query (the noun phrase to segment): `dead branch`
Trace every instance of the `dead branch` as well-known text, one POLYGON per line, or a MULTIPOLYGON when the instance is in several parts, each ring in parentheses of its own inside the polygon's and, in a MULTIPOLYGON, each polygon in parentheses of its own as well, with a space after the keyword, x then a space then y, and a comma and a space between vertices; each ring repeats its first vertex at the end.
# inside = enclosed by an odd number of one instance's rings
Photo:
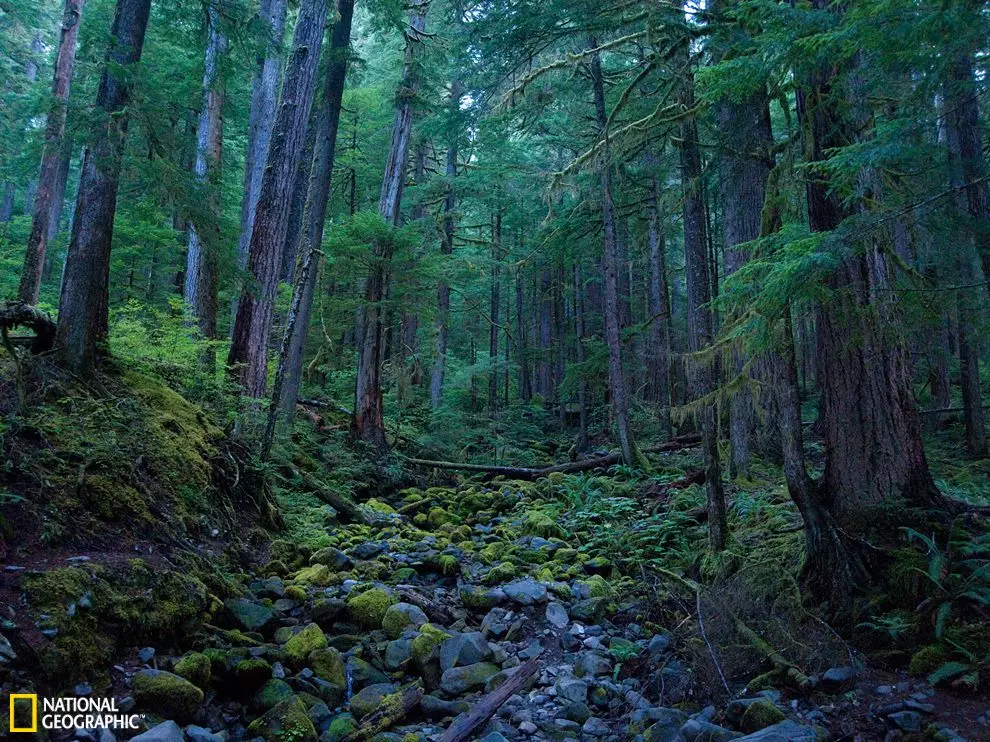
POLYGON ((462 742, 468 738, 474 730, 478 728, 494 715, 500 706, 525 685, 538 669, 538 659, 534 658, 519 666, 517 671, 499 687, 485 696, 466 714, 461 715, 454 721, 441 738, 441 742, 462 742))
POLYGON ((363 719, 360 728, 344 737, 344 742, 356 742, 370 739, 383 732, 403 719, 418 706, 424 693, 422 686, 417 682, 400 688, 396 693, 386 697, 380 707, 363 719))

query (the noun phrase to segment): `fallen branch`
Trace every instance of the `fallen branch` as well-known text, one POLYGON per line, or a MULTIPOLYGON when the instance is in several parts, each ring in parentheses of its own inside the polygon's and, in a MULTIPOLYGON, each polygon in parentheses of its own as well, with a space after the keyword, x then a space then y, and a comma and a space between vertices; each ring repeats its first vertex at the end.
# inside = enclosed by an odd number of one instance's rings
POLYGON ((774 672, 793 688, 802 691, 806 691, 811 688, 811 679, 794 665, 786 660, 780 652, 737 617, 733 615, 732 617, 735 628, 740 634, 748 640, 751 645, 765 655, 772 665, 774 672))
POLYGON ((313 476, 291 465, 290 470, 295 476, 299 477, 305 486, 309 489, 321 500, 332 507, 342 516, 342 520, 349 522, 354 522, 366 525, 373 525, 373 519, 367 511, 346 497, 331 491, 328 487, 313 476))
POLYGON ((467 713, 457 717, 441 738, 440 742, 462 742, 468 738, 474 730, 486 723, 505 702, 528 682, 538 669, 538 659, 534 658, 519 666, 517 671, 499 687, 485 696, 467 713))
POLYGON ((39 354, 51 350, 54 345, 56 332, 56 325, 49 315, 35 307, 21 302, 9 301, 0 306, 0 326, 5 334, 11 330, 20 327, 26 327, 34 332, 34 337, 9 337, 10 345, 19 346, 27 346, 32 354, 39 354))
MULTIPOLYGON (((623 462, 620 452, 579 461, 550 465, 539 468, 474 464, 413 458, 405 458, 406 463, 421 467, 484 473, 495 476, 499 475, 514 479, 533 480, 555 473, 569 474, 612 466, 623 462)), ((654 446, 642 449, 644 453, 657 453, 675 451, 695 446, 701 441, 700 436, 685 436, 654 446)))
POLYGON ((456 618, 448 608, 420 592, 409 586, 399 586, 398 591, 403 601, 413 604, 422 609, 432 622, 446 626, 455 622, 456 618))
POLYGON ((360 740, 368 740, 383 732, 400 721, 417 708, 424 694, 422 686, 417 682, 399 689, 395 694, 390 695, 383 699, 381 706, 363 719, 360 728, 344 737, 344 742, 356 742, 360 740))

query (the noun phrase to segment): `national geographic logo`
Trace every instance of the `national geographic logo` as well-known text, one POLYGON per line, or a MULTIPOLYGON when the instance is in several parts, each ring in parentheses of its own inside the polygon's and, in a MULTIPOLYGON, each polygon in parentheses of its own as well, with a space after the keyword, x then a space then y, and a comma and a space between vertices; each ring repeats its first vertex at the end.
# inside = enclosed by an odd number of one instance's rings
POLYGON ((39 698, 38 694, 12 693, 9 698, 9 733, 34 733, 43 730, 99 729, 136 730, 140 728, 140 716, 121 713, 114 698, 39 698))

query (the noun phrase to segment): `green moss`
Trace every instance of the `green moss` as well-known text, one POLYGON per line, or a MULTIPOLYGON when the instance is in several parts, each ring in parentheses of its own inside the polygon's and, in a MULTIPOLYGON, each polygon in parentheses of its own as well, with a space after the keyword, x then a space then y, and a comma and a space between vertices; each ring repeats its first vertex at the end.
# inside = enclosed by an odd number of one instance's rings
POLYGON ((505 561, 491 568, 484 578, 486 583, 490 585, 498 585, 510 581, 516 577, 517 573, 517 569, 511 562, 505 561))
POLYGON ((395 598, 380 588, 372 588, 362 593, 348 598, 347 603, 348 609, 353 620, 358 624, 366 628, 373 629, 380 628, 386 612, 390 606, 397 602, 395 598))
POLYGON ((204 698, 203 691, 184 678, 168 672, 153 670, 144 670, 135 675, 132 682, 134 698, 140 707, 181 723, 189 723, 195 716, 204 698))
POLYGON ((405 567, 395 571, 393 574, 394 580, 398 583, 405 582, 416 576, 416 572, 413 568, 405 567))
POLYGON ((313 651, 325 648, 329 645, 326 636, 317 624, 310 623, 297 633, 284 645, 283 649, 287 661, 294 666, 302 666, 307 658, 313 651))
POLYGON ((748 706, 742 717, 740 724, 743 732, 752 733, 759 731, 782 721, 786 718, 783 712, 779 709, 768 699, 762 699, 748 706))
POLYGON ((334 575, 327 565, 318 564, 304 568, 295 574, 293 578, 293 582, 296 586, 313 585, 311 586, 326 587, 332 585, 335 580, 334 575))
POLYGON ((268 680, 272 674, 272 667, 266 660, 259 658, 249 658, 239 661, 234 668, 234 676, 237 686, 247 692, 252 692, 268 680))
POLYGON ((592 575, 587 579, 579 582, 580 584, 588 588, 591 597, 613 597, 614 591, 607 581, 599 575, 592 575))
POLYGON ((283 701, 250 724, 248 728, 249 734, 262 736, 268 742, 316 742, 317 734, 312 722, 309 718, 304 704, 299 698, 293 697, 283 701))
POLYGON ((253 699, 253 703, 256 708, 267 711, 275 707, 280 703, 288 699, 292 698, 294 694, 292 689, 284 680, 278 679, 268 679, 255 695, 253 699))
POLYGON ((307 595, 306 591, 303 587, 295 585, 291 585, 285 589, 284 596, 289 599, 296 601, 297 603, 304 604, 307 599, 307 595))
POLYGON ((479 558, 485 565, 491 565, 502 560, 510 552, 510 545, 504 542, 494 542, 484 546, 478 553, 479 558))
POLYGON ((536 509, 525 511, 521 525, 524 532, 530 534, 541 536, 546 538, 555 537, 563 537, 567 534, 560 526, 555 519, 542 510, 536 509))
POLYGON ((926 675, 934 671, 949 659, 950 653, 942 644, 932 644, 921 648, 911 657, 908 670, 911 675, 926 675))
POLYGON ((340 688, 345 688, 347 684, 345 665, 342 655, 337 649, 326 647, 312 651, 308 659, 309 666, 314 672, 316 676, 340 688))
POLYGON ((411 644, 411 657, 417 666, 422 667, 438 656, 439 648, 443 641, 451 637, 450 633, 433 624, 427 623, 420 627, 419 632, 411 644))
POLYGON ((378 499, 372 498, 363 503, 367 507, 376 512, 387 514, 392 514, 396 513, 395 509, 386 503, 378 499))
POLYGON ((441 554, 439 555, 433 555, 427 558, 425 562, 428 567, 442 575, 448 576, 460 573, 460 562, 455 556, 447 554, 441 554))
POLYGON ((339 742, 358 730, 358 725, 353 715, 349 713, 343 713, 334 717, 331 721, 329 726, 322 736, 323 742, 339 742))
POLYGON ((174 668, 174 673, 188 680, 201 689, 207 688, 211 679, 212 670, 210 658, 200 653, 194 652, 186 655, 177 662, 174 668))

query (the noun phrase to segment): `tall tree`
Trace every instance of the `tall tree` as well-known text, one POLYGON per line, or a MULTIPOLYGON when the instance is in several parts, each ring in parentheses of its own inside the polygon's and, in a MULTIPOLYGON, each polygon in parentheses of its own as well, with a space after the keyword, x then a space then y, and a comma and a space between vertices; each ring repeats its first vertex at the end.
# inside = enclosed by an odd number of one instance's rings
POLYGON ((52 91, 52 103, 48 113, 41 167, 33 208, 32 223, 18 294, 20 300, 29 304, 37 304, 44 268, 47 246, 53 235, 53 219, 56 231, 64 189, 67 176, 68 148, 66 137, 67 104, 69 99, 72 74, 76 53, 78 32, 81 21, 84 0, 65 0, 52 91))
POLYGON ((248 269, 252 280, 243 288, 237 310, 227 362, 230 372, 251 397, 259 398, 265 393, 268 369, 268 344, 286 234, 292 193, 297 167, 304 148, 308 121, 316 85, 316 76, 328 14, 328 0, 305 0, 301 6, 272 134, 251 236, 248 269))
POLYGON ((85 151, 69 247, 60 296, 56 342, 63 363, 79 376, 90 376, 95 369, 99 346, 106 338, 108 326, 110 256, 122 158, 128 126, 128 110, 134 67, 140 61, 150 10, 150 0, 118 0, 116 7, 96 103, 99 119, 94 128, 91 142, 85 151))
MULTIPOLYGON (((391 239, 376 239, 372 245, 372 262, 366 282, 359 343, 353 426, 355 437, 370 444, 381 454, 388 450, 384 427, 382 378, 384 314, 383 303, 387 294, 393 245, 391 239)), ((414 100, 420 85, 415 65, 416 47, 423 42, 428 6, 427 0, 417 0, 410 10, 402 75, 393 122, 391 142, 385 167, 379 201, 379 214, 387 224, 394 227, 399 225, 401 210, 401 198, 406 175, 406 167, 412 132, 414 100)))
POLYGON ((221 163, 223 135, 222 126, 222 112, 225 88, 219 71, 228 40, 221 30, 217 2, 213 0, 207 8, 207 39, 204 57, 203 98, 199 119, 194 167, 194 176, 201 187, 211 187, 207 200, 208 207, 200 211, 202 222, 197 228, 197 218, 191 219, 188 229, 184 298, 191 312, 196 316, 200 330, 206 338, 215 339, 218 306, 220 207, 216 182, 221 163))

